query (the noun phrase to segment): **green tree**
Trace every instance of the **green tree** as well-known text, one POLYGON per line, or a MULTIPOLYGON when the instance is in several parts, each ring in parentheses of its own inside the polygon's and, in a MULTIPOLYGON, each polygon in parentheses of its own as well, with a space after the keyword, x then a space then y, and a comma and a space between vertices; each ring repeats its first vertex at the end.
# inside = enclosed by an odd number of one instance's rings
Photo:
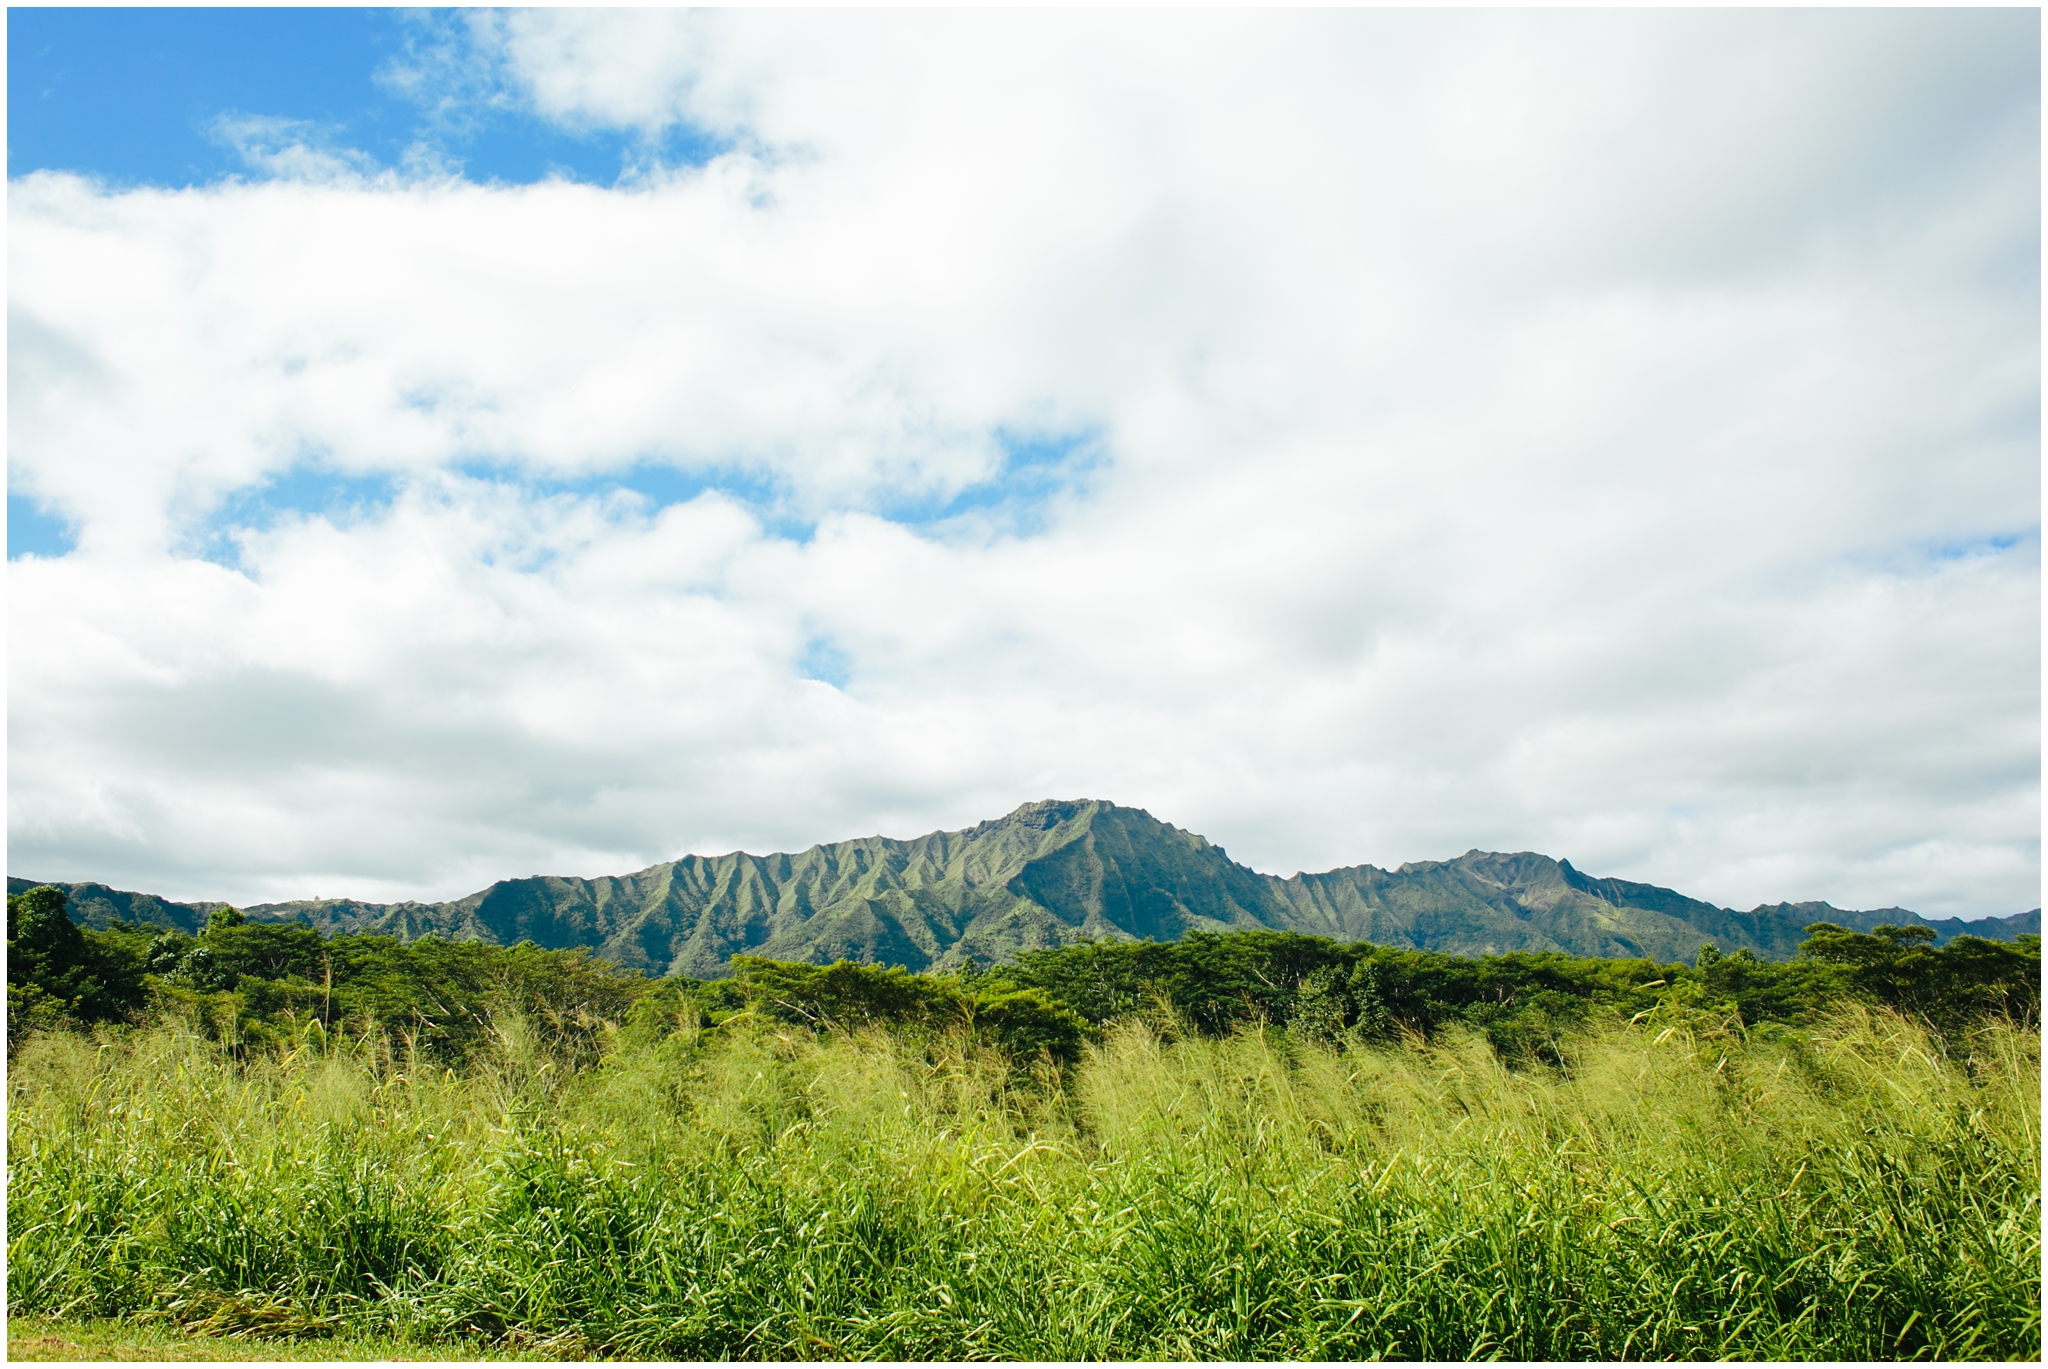
POLYGON ((131 938, 83 931, 70 920, 65 890, 47 885, 7 896, 9 1036, 24 1028, 54 1026, 66 1021, 89 1023, 121 1020, 136 1014, 144 1000, 142 954, 131 938))
POLYGON ((1807 961, 1836 968, 1843 982, 1861 996, 1923 1016, 1949 1029, 1992 1011, 2027 1023, 2038 1020, 2040 1004, 2040 944, 2038 936, 2025 936, 2009 944, 1960 935, 1944 947, 1933 947, 1934 931, 1924 926, 1880 926, 1863 934, 1829 923, 1810 924, 1799 954, 1807 961))

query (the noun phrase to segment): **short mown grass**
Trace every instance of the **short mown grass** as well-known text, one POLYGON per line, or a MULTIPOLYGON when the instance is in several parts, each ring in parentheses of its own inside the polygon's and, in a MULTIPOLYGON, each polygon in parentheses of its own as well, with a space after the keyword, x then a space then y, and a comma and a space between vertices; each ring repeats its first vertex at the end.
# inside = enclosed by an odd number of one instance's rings
POLYGON ((223 1362, 246 1361, 271 1362, 400 1361, 556 1360, 563 1357, 554 1347, 509 1347, 468 1339, 424 1343, 385 1337, 326 1337, 298 1340, 269 1337, 228 1337, 188 1331, 171 1323, 117 1319, 59 1320, 15 1315, 7 1321, 7 1359, 17 1362, 223 1362))
POLYGON ((629 1358, 1194 1359, 2038 1358, 2041 1350, 2039 1035, 1997 1023, 1945 1044, 1897 1017, 1854 1010, 1815 1030, 1729 1034, 1669 1025, 1606 1029, 1568 1045, 1563 1068, 1506 1069, 1477 1036, 1339 1051, 1263 1030, 1212 1040, 1136 1021, 1118 1026, 1071 1071, 1029 1074, 957 1037, 822 1034, 740 1023, 613 1050, 599 1067, 568 1075, 520 1024, 505 1025, 492 1060, 460 1077, 376 1041, 324 1040, 246 1060, 169 1028, 93 1039, 52 1033, 23 1043, 9 1069, 9 1310, 16 1315, 119 1318, 217 1335, 447 1339, 629 1358))

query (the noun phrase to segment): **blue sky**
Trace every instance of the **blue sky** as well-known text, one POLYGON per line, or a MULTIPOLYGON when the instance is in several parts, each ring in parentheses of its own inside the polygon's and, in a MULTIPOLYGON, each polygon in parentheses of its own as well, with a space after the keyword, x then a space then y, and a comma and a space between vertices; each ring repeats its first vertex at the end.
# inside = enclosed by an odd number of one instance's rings
POLYGON ((612 874, 675 856, 966 826, 1035 798, 1091 796, 1145 807, 1272 873, 1527 848, 1738 907, 1787 899, 1961 914, 2018 912, 2039 902, 2040 40, 2038 11, 482 11, 10 10, 9 814, 12 872, 207 898, 460 896, 510 873, 612 874))
MULTIPOLYGON (((615 180, 639 141, 637 135, 597 125, 572 131, 521 108, 466 101, 459 121, 441 118, 392 83, 391 73, 423 48, 445 40, 446 15, 382 9, 283 8, 197 9, 10 8, 8 20, 8 174, 14 178, 38 170, 78 171, 124 185, 193 186, 250 171, 236 150, 215 131, 216 119, 234 113, 306 122, 323 139, 367 153, 383 166, 398 166, 415 144, 425 143, 457 160, 470 180, 528 183, 550 176, 603 184, 615 180)), ((679 137, 663 148, 670 160, 694 151, 679 137)))

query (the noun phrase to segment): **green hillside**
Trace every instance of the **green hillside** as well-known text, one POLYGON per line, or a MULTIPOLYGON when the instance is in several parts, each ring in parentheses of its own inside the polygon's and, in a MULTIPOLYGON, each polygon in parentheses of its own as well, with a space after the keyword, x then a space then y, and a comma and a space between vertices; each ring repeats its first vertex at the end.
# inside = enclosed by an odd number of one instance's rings
MULTIPOLYGON (((1652 885, 1591 877, 1547 855, 1471 851, 1453 861, 1411 862, 1391 871, 1368 865, 1278 879, 1241 866, 1203 837, 1110 802, 1079 800, 1030 803, 999 819, 905 841, 876 837, 819 845, 797 854, 689 856, 626 875, 598 878, 538 877, 502 881, 468 897, 443 903, 374 904, 342 899, 256 905, 251 918, 302 922, 330 935, 356 931, 559 948, 590 945, 605 960, 655 975, 722 976, 736 953, 824 964, 841 958, 925 969, 1010 960, 1019 952, 1093 940, 1177 940, 1189 931, 1264 928, 1468 955, 1529 951, 1690 962, 1704 943, 1780 961, 1790 956, 1814 921, 1865 930, 1882 923, 1930 925, 1942 942, 1963 931, 1994 938, 2039 931, 2039 911, 2004 919, 1932 922, 1899 908, 1856 913, 1821 903, 1777 904, 1738 913, 1652 885)), ((66 885, 74 919, 91 926, 144 921, 196 932, 216 904, 179 904, 90 884, 66 885)), ((10 891, 38 882, 10 878, 10 891)))

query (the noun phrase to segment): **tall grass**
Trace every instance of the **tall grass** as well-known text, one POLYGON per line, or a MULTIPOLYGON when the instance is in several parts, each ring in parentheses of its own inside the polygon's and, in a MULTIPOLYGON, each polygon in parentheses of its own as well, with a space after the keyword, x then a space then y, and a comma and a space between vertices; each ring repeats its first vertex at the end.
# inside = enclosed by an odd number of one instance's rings
POLYGON ((508 1024, 490 1063, 458 1079, 380 1041, 322 1040, 250 1061, 170 1030, 95 1041, 53 1034, 24 1044, 9 1072, 9 1300, 17 1312, 164 1318, 223 1331, 473 1334, 640 1356, 814 1358, 2036 1358, 2040 1355, 2039 1036, 1996 1024, 1975 1033, 1961 1059, 1901 1019, 1856 1011, 1815 1032, 1746 1041, 1632 1027, 1581 1038, 1560 1070, 1508 1071, 1476 1037, 1339 1053, 1267 1032, 1201 1040, 1125 1024, 1065 1078, 1024 1078, 963 1040, 826 1035, 737 1026, 614 1051, 601 1068, 567 1076, 528 1031, 508 1024))

